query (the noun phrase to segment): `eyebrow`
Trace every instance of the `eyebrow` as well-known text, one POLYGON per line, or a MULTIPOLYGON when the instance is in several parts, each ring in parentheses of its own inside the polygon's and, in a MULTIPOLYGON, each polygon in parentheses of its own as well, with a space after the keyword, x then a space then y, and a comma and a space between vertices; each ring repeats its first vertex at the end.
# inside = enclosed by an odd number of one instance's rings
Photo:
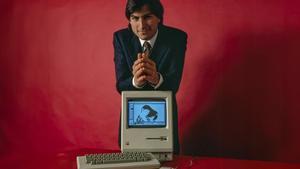
POLYGON ((136 18, 143 17, 151 15, 155 15, 154 14, 150 12, 148 13, 147 13, 141 16, 137 16, 133 14, 130 15, 130 17, 135 17, 136 18))

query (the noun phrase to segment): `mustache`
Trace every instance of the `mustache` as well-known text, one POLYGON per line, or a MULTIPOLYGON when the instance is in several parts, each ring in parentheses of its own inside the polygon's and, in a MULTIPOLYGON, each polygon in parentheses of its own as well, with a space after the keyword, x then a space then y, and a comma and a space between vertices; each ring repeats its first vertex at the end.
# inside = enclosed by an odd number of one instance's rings
POLYGON ((152 29, 150 28, 146 28, 142 29, 137 29, 138 32, 150 31, 152 29))

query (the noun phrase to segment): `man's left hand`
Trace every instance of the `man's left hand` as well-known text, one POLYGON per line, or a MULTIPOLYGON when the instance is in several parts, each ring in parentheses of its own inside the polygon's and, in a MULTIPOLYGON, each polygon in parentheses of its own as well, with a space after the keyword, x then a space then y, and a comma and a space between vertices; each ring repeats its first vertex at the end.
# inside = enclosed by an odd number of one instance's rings
POLYGON ((147 55, 143 54, 142 55, 143 61, 144 65, 143 65, 145 69, 144 71, 146 75, 146 79, 149 83, 153 85, 157 85, 159 83, 159 79, 160 77, 157 71, 156 67, 156 63, 150 59, 147 55))

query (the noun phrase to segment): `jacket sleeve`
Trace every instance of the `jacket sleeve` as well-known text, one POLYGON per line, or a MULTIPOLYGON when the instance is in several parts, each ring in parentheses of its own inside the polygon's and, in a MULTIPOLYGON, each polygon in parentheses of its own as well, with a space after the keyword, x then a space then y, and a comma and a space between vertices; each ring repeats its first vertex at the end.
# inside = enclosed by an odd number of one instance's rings
POLYGON ((115 70, 116 76, 116 88, 119 93, 123 92, 121 91, 132 90, 136 90, 132 84, 132 80, 133 76, 131 70, 132 69, 129 65, 126 59, 124 47, 124 44, 123 47, 120 38, 120 36, 118 36, 118 33, 114 33, 113 39, 114 55, 115 70))
POLYGON ((187 39, 187 34, 183 33, 175 39, 171 39, 174 43, 172 47, 167 67, 161 72, 160 72, 162 75, 164 80, 162 84, 157 90, 170 90, 175 94, 177 93, 181 81, 184 63, 186 49, 187 39))

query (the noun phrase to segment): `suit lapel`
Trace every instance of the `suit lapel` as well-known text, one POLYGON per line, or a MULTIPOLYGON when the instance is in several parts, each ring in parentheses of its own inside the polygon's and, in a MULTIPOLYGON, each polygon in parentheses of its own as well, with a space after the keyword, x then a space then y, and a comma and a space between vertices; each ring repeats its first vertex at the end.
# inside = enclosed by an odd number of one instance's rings
POLYGON ((142 51, 142 50, 138 37, 136 36, 132 33, 132 36, 130 40, 130 43, 127 44, 129 44, 128 49, 129 47, 129 53, 132 63, 132 65, 137 58, 137 54, 142 51))
POLYGON ((166 36, 165 35, 163 27, 160 27, 158 34, 158 35, 157 39, 152 50, 151 56, 150 56, 152 60, 156 62, 157 65, 161 64, 160 63, 160 62, 165 55, 166 51, 167 52, 169 48, 167 45, 166 41, 168 40, 166 36))

